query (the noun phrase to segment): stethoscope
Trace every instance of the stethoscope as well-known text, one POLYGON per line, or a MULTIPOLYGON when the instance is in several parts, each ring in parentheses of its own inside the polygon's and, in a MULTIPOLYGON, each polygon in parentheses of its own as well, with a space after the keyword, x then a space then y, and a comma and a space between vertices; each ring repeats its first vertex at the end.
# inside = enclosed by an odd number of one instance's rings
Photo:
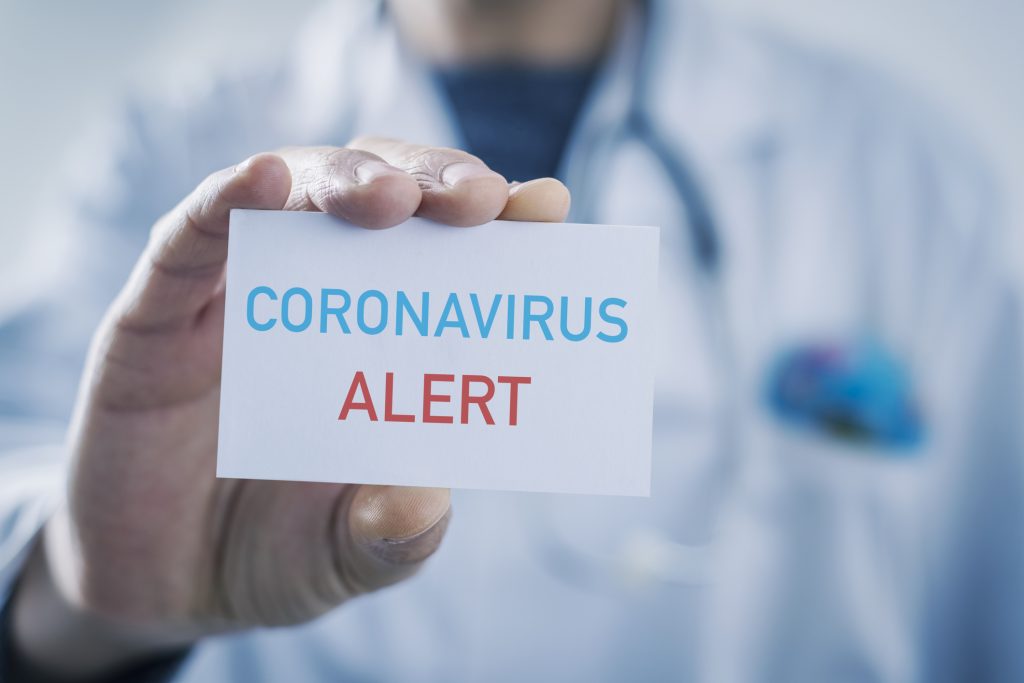
MULTIPOLYGON (((650 7, 644 7, 644 25, 638 27, 647 40, 638 40, 632 68, 633 78, 626 116, 591 138, 572 167, 583 170, 569 179, 573 192, 575 222, 599 223, 598 204, 601 170, 608 167, 615 152, 631 140, 643 146, 678 198, 688 235, 688 252, 699 311, 712 364, 724 393, 714 419, 715 481, 719 484, 718 505, 724 505, 739 464, 739 374, 734 337, 730 329, 725 298, 721 237, 709 200, 685 151, 660 130, 648 108, 652 60, 650 7)), ((634 529, 612 552, 579 546, 551 531, 543 518, 535 521, 536 540, 544 555, 548 569, 570 582, 599 588, 650 583, 691 585, 707 583, 710 576, 710 557, 717 532, 710 528, 707 541, 696 544, 676 542, 654 527, 634 529)), ((658 476, 655 461, 652 476, 658 476)))
MULTIPOLYGON (((716 474, 716 481, 729 482, 735 454, 740 453, 736 426, 738 375, 733 338, 729 330, 721 272, 723 258, 720 234, 708 199, 686 154, 661 130, 649 112, 649 76, 652 72, 651 3, 645 3, 637 17, 627 17, 627 31, 632 30, 635 48, 629 65, 632 75, 628 109, 624 116, 575 147, 580 157, 572 165, 583 170, 580 174, 564 173, 573 193, 573 221, 583 223, 599 223, 598 204, 601 168, 607 168, 615 150, 630 140, 638 141, 648 152, 678 197, 689 237, 687 257, 693 265, 693 285, 698 291, 696 298, 716 375, 721 378, 724 396, 715 418, 715 460, 723 471, 716 474)), ((686 544, 673 541, 656 528, 639 528, 613 552, 606 555, 595 549, 572 544, 551 529, 542 504, 531 507, 538 517, 528 522, 533 545, 538 548, 547 570, 569 582, 614 590, 624 583, 701 584, 709 577, 708 561, 715 533, 712 529, 708 543, 686 544)), ((376 19, 383 23, 387 19, 382 2, 376 19)), ((354 116, 352 111, 344 128, 351 129, 354 116)))

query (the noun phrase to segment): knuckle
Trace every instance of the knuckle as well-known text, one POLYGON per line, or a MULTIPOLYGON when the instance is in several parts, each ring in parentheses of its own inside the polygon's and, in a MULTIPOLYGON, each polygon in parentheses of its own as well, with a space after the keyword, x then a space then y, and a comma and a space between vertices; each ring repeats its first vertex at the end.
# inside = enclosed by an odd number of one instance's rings
POLYGON ((155 249, 158 245, 166 240, 169 234, 171 225, 175 216, 179 209, 176 208, 164 214, 154 222, 149 231, 147 246, 151 249, 155 249))
POLYGON ((321 174, 331 179, 341 178, 351 182, 356 180, 359 168, 366 163, 383 161, 380 157, 364 150, 344 148, 336 148, 326 153, 322 159, 320 165, 321 174))
POLYGON ((402 167, 420 183, 432 186, 439 183, 445 167, 455 163, 483 163, 480 159, 469 153, 458 149, 439 147, 425 147, 409 151, 403 158, 402 167))
POLYGON ((366 157, 369 154, 361 150, 357 150, 343 147, 337 147, 324 150, 321 154, 317 166, 322 168, 343 169, 351 167, 356 161, 366 157))

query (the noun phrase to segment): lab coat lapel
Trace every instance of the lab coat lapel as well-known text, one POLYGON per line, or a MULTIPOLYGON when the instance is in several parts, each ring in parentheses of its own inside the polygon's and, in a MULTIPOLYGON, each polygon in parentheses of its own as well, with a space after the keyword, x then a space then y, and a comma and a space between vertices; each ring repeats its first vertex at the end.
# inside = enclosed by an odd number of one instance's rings
POLYGON ((356 57, 361 67, 362 76, 354 109, 353 131, 355 135, 371 134, 389 136, 424 145, 452 147, 459 146, 460 137, 442 94, 427 65, 409 53, 400 43, 398 33, 392 22, 380 19, 373 29, 375 34, 366 51, 356 57))
POLYGON ((325 5, 313 18, 299 41, 285 78, 289 89, 284 98, 288 105, 282 112, 285 128, 299 132, 304 144, 326 144, 343 145, 357 135, 381 135, 429 145, 458 146, 459 135, 428 68, 401 47, 396 27, 387 18, 383 3, 360 0, 341 0, 325 5))

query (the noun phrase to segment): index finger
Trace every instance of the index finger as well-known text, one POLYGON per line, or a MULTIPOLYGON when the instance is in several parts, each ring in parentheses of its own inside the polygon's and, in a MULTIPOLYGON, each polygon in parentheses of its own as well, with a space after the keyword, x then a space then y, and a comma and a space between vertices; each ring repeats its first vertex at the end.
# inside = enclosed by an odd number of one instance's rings
POLYGON ((288 169, 280 156, 259 154, 234 167, 210 175, 188 196, 154 225, 147 247, 120 296, 116 308, 118 325, 127 329, 152 329, 178 325, 202 310, 220 286, 227 254, 227 242, 230 211, 235 208, 266 209, 282 209, 292 182, 288 169))
POLYGON ((418 184, 422 194, 416 214, 440 222, 458 226, 478 225, 496 219, 504 209, 509 195, 509 185, 502 176, 492 170, 479 158, 462 150, 413 144, 387 138, 373 137, 361 137, 352 141, 348 147, 371 153, 412 176, 418 184))

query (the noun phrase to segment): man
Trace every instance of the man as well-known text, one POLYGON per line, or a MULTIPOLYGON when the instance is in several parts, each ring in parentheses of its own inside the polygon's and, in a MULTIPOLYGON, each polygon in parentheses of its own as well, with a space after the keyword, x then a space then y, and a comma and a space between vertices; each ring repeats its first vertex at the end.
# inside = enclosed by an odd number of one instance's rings
MULTIPOLYGON (((1018 680, 1022 679, 1022 471, 1020 318, 998 269, 990 190, 971 155, 890 86, 765 38, 722 28, 690 3, 562 0, 545 2, 392 1, 385 6, 343 1, 318 17, 296 60, 275 73, 218 88, 188 111, 162 110, 136 116, 114 178, 72 212, 83 243, 78 272, 49 313, 11 323, 7 337, 19 344, 70 337, 92 302, 109 300, 110 259, 140 250, 148 223, 156 223, 126 284, 96 329, 64 455, 8 455, 3 466, 4 667, 22 677, 209 680, 519 680, 900 681, 1018 680), (663 225, 662 300, 652 497, 642 500, 458 492, 452 518, 447 490, 214 480, 227 213, 233 207, 328 211, 371 229, 386 228, 416 214, 461 227, 494 219, 560 221, 570 208, 566 187, 549 175, 566 180, 576 221, 663 225), (843 389, 822 411, 805 396, 814 382, 843 389)), ((71 394, 64 382, 19 381, 15 412, 28 413, 71 394)))

